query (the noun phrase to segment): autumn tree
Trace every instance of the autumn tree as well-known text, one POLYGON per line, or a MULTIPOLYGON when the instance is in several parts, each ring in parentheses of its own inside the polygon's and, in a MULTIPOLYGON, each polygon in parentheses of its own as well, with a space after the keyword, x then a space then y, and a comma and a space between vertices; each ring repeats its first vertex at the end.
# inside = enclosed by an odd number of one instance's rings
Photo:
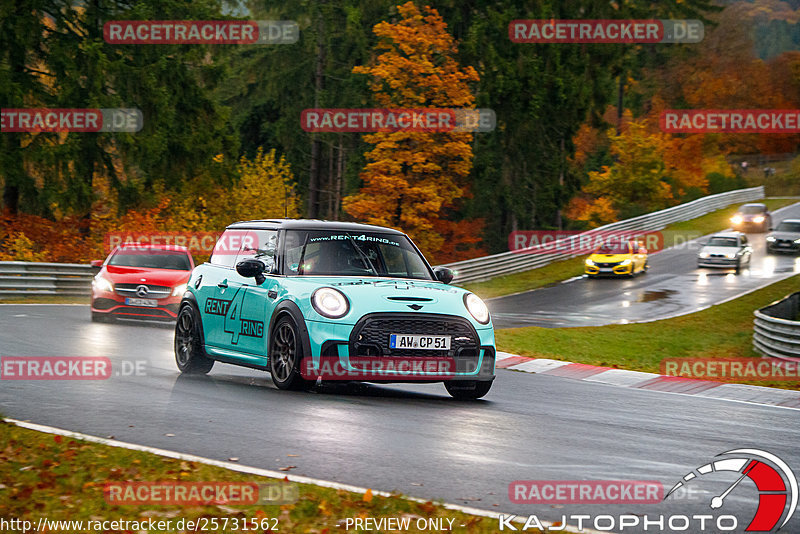
MULTIPOLYGON (((401 229, 409 233, 425 253, 434 255, 441 250, 448 230, 448 215, 457 205, 459 200, 469 194, 466 181, 472 166, 471 133, 398 131, 376 133, 365 136, 365 141, 374 147, 365 154, 367 163, 361 175, 363 185, 359 192, 344 199, 343 204, 345 211, 357 220, 401 229)), ((379 40, 374 50, 375 54, 367 65, 354 67, 353 72, 367 75, 375 103, 384 108, 470 108, 474 106, 474 98, 468 84, 479 81, 478 73, 471 67, 461 67, 454 57, 457 52, 455 41, 447 31, 447 26, 436 10, 429 7, 420 10, 411 1, 398 7, 400 19, 397 23, 381 22, 373 28, 379 40)))

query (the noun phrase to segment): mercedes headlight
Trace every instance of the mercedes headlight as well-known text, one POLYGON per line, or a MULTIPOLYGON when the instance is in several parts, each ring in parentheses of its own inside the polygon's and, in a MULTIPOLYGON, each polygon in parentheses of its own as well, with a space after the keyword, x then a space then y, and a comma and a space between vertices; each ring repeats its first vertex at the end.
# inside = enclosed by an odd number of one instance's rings
POLYGON ((795 239, 794 242, 796 244, 800 244, 800 239, 795 239))
POLYGON ((349 312, 349 302, 343 293, 331 287, 323 287, 315 290, 311 297, 311 302, 314 309, 321 315, 328 318, 335 319, 341 318, 349 312))
POLYGON ((742 216, 738 215, 734 215, 730 220, 734 225, 738 225, 742 223, 744 221, 743 220, 742 216))
POLYGON ((477 296, 471 293, 466 293, 464 296, 464 303, 467 309, 474 318, 477 321, 482 324, 488 324, 489 320, 489 310, 485 303, 477 296))
POLYGON ((189 284, 185 283, 174 287, 171 295, 174 296, 179 296, 183 294, 186 290, 189 284))
POLYGON ((96 289, 100 291, 113 292, 114 290, 113 284, 110 281, 98 274, 94 278, 93 284, 96 289))
MULTIPOLYGON (((773 242, 777 239, 773 236, 767 236, 766 239, 766 241, 771 242, 773 242)), ((797 242, 796 240, 795 242, 797 242)))
POLYGON ((765 218, 764 216, 757 216, 753 218, 753 222, 757 224, 764 222, 765 218))

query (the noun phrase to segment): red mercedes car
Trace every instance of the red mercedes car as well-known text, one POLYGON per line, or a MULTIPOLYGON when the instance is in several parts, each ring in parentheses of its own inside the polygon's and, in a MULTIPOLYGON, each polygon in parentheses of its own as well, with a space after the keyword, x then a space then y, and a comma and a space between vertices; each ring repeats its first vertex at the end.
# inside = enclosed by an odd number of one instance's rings
POLYGON ((192 257, 185 247, 162 245, 135 245, 117 247, 104 261, 96 260, 91 263, 96 266, 103 265, 100 271, 95 277, 92 284, 91 314, 93 321, 101 321, 114 318, 128 318, 172 320, 176 319, 179 305, 194 265, 192 257))

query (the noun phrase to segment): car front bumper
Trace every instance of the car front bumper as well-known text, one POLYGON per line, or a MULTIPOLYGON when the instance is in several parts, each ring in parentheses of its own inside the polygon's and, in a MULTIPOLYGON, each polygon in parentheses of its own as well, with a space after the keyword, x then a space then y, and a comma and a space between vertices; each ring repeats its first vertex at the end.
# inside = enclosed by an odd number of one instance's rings
POLYGON ((628 265, 618 265, 611 267, 600 267, 596 265, 591 266, 587 265, 585 267, 585 274, 592 276, 607 276, 611 277, 616 276, 623 276, 633 274, 633 265, 632 263, 628 265))
POLYGON ((182 296, 171 296, 164 298, 156 299, 157 305, 153 307, 147 306, 137 306, 126 304, 126 297, 110 292, 93 290, 91 304, 91 312, 98 314, 104 314, 111 317, 152 320, 161 320, 172 321, 176 320, 182 296))
POLYGON ((439 314, 373 313, 363 317, 354 325, 317 321, 306 321, 312 353, 301 362, 301 371, 307 379, 340 380, 374 382, 433 382, 449 380, 470 380, 489 381, 494 379, 496 354, 494 332, 491 326, 476 328, 469 320, 456 316, 439 314), (451 339, 450 350, 394 349, 389 347, 390 334, 448 335, 451 339))
POLYGON ((739 262, 739 258, 730 259, 726 258, 698 258, 698 267, 715 268, 735 268, 739 262))

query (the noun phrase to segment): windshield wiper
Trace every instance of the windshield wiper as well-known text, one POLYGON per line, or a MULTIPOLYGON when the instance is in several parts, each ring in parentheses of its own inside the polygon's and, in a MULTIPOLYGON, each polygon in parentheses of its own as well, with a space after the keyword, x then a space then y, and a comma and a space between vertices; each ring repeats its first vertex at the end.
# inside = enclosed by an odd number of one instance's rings
POLYGON ((373 264, 369 258, 361 249, 349 233, 346 233, 350 242, 359 254, 363 260, 365 260, 367 264, 374 274, 377 278, 379 275, 376 269, 373 264))

